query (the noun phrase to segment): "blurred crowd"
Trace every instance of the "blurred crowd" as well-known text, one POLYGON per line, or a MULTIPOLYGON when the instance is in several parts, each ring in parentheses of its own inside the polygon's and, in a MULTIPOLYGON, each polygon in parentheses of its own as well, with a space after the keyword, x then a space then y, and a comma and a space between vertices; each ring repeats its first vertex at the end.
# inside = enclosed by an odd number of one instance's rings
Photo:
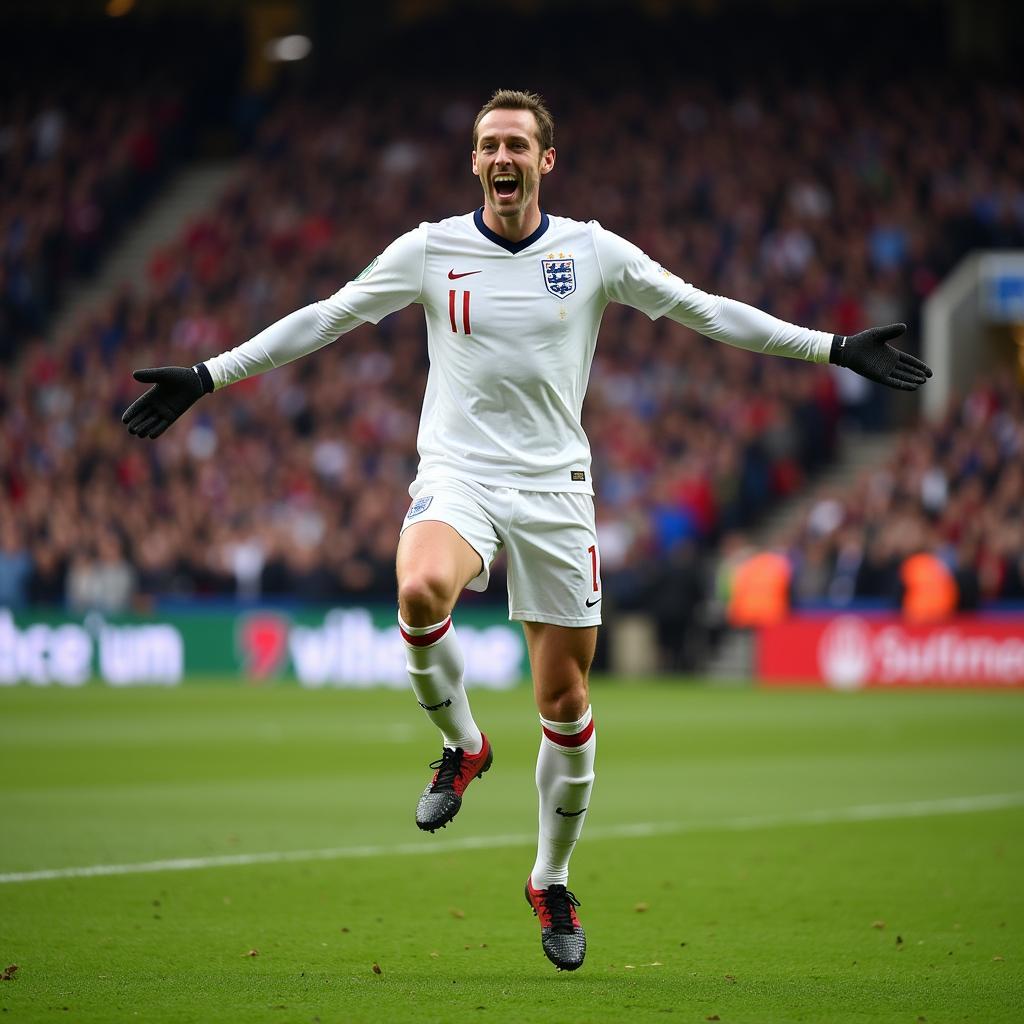
MULTIPOLYGON (((172 595, 392 600, 394 549, 416 467, 415 435, 427 367, 422 313, 414 307, 357 330, 312 356, 204 400, 156 443, 127 437, 119 414, 142 389, 130 379, 134 367, 194 363, 245 340, 286 313, 335 291, 396 236, 420 222, 470 210, 481 201, 469 164, 471 118, 486 96, 422 91, 335 102, 283 101, 262 123, 228 193, 150 262, 146 292, 122 292, 54 338, 34 333, 6 361, 0 381, 0 603, 53 602, 112 610, 172 595)), ((729 96, 701 83, 680 84, 651 100, 636 92, 601 100, 579 85, 548 94, 556 117, 558 166, 545 181, 543 206, 552 213, 600 221, 700 288, 746 301, 797 324, 842 333, 896 320, 916 324, 920 301, 970 247, 1024 245, 1024 93, 999 86, 914 76, 885 86, 852 76, 817 87, 770 86, 729 96)), ((675 324, 611 306, 603 324, 584 419, 594 450, 602 567, 610 605, 654 607, 672 597, 664 615, 681 619, 705 591, 706 557, 723 534, 749 526, 772 501, 795 490, 830 457, 840 425, 870 428, 885 420, 884 395, 846 371, 750 354, 699 338, 675 324)), ((995 487, 1012 505, 1013 484, 979 427, 969 441, 932 439, 929 465, 912 462, 929 489, 917 514, 945 524, 995 487), (971 455, 987 468, 964 477, 971 455)), ((983 565, 989 535, 963 529, 954 542, 963 559, 975 558, 983 594, 992 593, 983 565)), ((853 537, 849 524, 819 538, 808 526, 807 562, 823 544, 827 560, 853 537)), ((47 203, 40 191, 0 208, 29 221, 47 203)), ((885 508, 897 523, 909 514, 903 470, 885 508)), ((129 151, 131 118, 107 111, 129 151)), ((892 540, 866 536, 866 564, 892 540)), ((864 492, 868 519, 877 522, 877 487, 864 492)), ((1013 421, 1014 395, 1002 394, 1000 410, 1013 421)))
POLYGON ((92 276, 112 241, 135 219, 183 149, 187 131, 186 104, 182 91, 160 71, 152 70, 129 89, 80 89, 56 74, 45 77, 38 85, 0 96, 0 360, 11 361, 24 340, 44 333, 69 284, 92 276))
POLYGON ((968 610, 993 601, 1024 602, 1024 398, 1019 383, 1008 377, 981 382, 952 407, 941 423, 920 426, 903 434, 896 449, 884 465, 866 472, 849 490, 826 494, 814 502, 796 530, 789 552, 793 572, 792 595, 797 604, 824 603, 842 606, 853 600, 870 600, 891 606, 903 603, 906 610, 915 583, 909 565, 929 565, 918 556, 933 560, 926 582, 933 595, 945 587, 945 611, 968 610))

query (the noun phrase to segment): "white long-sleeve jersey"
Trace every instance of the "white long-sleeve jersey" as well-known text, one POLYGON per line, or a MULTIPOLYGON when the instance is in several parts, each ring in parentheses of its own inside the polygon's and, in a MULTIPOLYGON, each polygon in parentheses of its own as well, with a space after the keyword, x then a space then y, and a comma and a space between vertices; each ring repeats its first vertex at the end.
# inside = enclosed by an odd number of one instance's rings
POLYGON ((592 492, 589 443, 581 425, 581 412, 603 311, 611 301, 633 306, 654 319, 665 315, 709 337, 750 350, 827 363, 832 335, 788 324, 743 303, 705 293, 665 270, 634 245, 597 224, 544 215, 536 232, 514 244, 488 229, 479 211, 433 223, 425 223, 398 238, 357 277, 329 298, 292 313, 235 349, 205 361, 217 389, 316 350, 364 322, 374 323, 413 302, 422 305, 426 317, 429 370, 418 435, 421 474, 436 471, 489 484, 526 490, 592 492))

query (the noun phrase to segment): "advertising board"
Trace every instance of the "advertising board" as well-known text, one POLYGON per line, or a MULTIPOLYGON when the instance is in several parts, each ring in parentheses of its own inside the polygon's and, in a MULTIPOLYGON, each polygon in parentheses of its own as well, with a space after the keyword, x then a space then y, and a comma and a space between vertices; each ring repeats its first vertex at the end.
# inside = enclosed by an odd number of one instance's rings
POLYGON ((865 687, 1024 687, 1024 616, 961 616, 933 625, 913 625, 895 616, 841 615, 796 615, 778 625, 761 629, 757 635, 756 678, 765 685, 824 685, 841 690, 853 690, 865 687))
MULTIPOLYGON (((174 686, 188 680, 236 680, 256 683, 291 682, 309 688, 408 687, 405 656, 392 609, 348 607, 323 610, 196 610, 155 615, 106 617, 93 613, 83 617, 17 614, 0 607, 0 685, 18 684, 79 686, 94 678, 113 686, 143 685, 174 686)), ((460 613, 456 624, 465 658, 467 686, 501 689, 511 687, 528 673, 522 629, 497 612, 473 609, 460 613)))

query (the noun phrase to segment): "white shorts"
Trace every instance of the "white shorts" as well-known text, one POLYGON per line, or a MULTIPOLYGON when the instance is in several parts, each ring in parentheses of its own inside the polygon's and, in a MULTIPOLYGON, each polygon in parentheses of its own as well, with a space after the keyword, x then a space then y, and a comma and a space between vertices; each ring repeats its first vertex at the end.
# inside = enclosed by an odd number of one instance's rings
POLYGON ((410 487, 411 504, 401 530, 422 521, 442 521, 459 533, 481 557, 484 570, 467 585, 468 589, 484 592, 489 582, 491 563, 503 548, 507 553, 507 575, 510 619, 578 627, 600 625, 602 595, 593 498, 585 493, 524 491, 505 487, 493 487, 450 477, 430 476, 416 479, 410 487))

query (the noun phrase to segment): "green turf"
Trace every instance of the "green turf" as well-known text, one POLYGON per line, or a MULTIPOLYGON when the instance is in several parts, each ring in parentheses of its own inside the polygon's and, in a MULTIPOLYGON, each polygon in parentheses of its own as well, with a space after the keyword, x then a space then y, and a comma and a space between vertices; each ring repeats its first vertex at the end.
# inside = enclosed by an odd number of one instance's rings
POLYGON ((721 1021, 725 1024, 780 1022, 1020 1022, 1024 1012, 1024 805, 964 813, 899 814, 899 805, 992 794, 1024 795, 1024 697, 1005 693, 886 693, 724 692, 681 686, 596 683, 593 700, 600 738, 597 789, 572 874, 590 944, 587 964, 576 974, 557 974, 541 955, 536 925, 522 898, 536 816, 532 776, 538 731, 527 690, 475 696, 475 707, 496 748, 495 768, 473 789, 455 826, 433 837, 416 833, 411 814, 437 744, 407 694, 191 687, 173 691, 15 688, 0 691, 0 874, 74 866, 367 845, 424 852, 0 884, 0 968, 18 964, 13 980, 0 981, 0 1021, 363 1022, 486 1022, 721 1021), (801 822, 798 816, 866 805, 865 821, 801 822), (664 826, 674 833, 613 837, 621 824, 664 826), (465 849, 467 836, 489 839, 491 848, 465 849))

